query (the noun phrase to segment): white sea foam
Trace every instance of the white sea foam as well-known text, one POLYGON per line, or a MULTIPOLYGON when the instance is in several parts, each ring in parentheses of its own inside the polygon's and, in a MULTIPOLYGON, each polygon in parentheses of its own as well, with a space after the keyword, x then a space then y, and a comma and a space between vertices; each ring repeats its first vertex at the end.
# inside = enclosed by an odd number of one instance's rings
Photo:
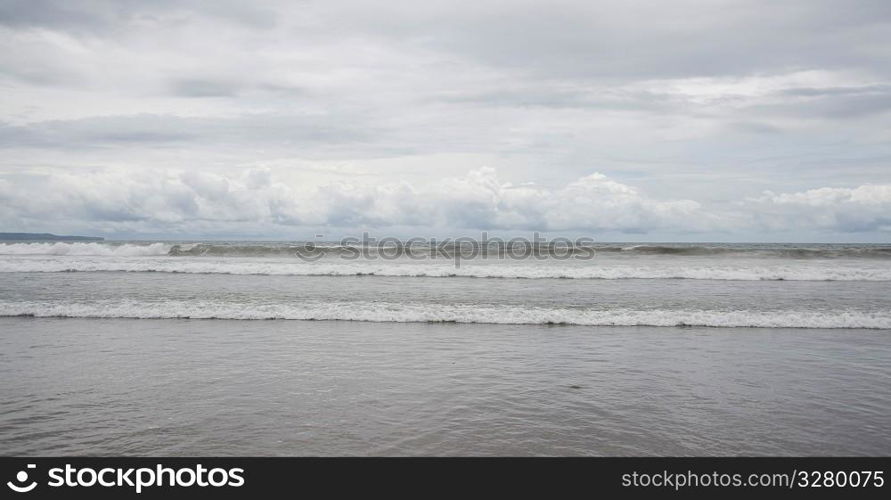
POLYGON ((170 318, 253 320, 270 319, 297 320, 338 320, 380 322, 442 322, 496 324, 555 324, 601 326, 691 326, 722 327, 891 329, 891 312, 868 312, 852 310, 825 311, 671 310, 641 310, 619 309, 602 310, 508 306, 416 303, 342 302, 322 302, 249 304, 205 301, 169 301, 146 303, 130 301, 81 303, 37 302, 20 302, 0 301, 0 316, 161 319, 170 318))
MULTIPOLYGON (((29 255, 82 255, 111 256, 168 255, 174 257, 276 257, 283 256, 296 257, 297 252, 308 252, 304 243, 296 242, 194 242, 190 243, 146 242, 10 242, 0 243, 0 254, 29 255)), ((716 244, 708 245, 686 244, 646 244, 624 245, 606 244, 576 250, 575 255, 589 255, 593 253, 606 256, 636 257, 643 256, 714 258, 783 259, 804 260, 863 259, 874 260, 891 259, 891 245, 827 245, 716 244)), ((411 245, 409 253, 418 256, 436 254, 440 256, 452 256, 456 250, 455 242, 433 245, 420 243, 411 245)), ((318 252, 327 256, 337 256, 355 252, 359 247, 327 242, 314 242, 312 254, 318 252)), ((547 255, 565 254, 565 250, 556 250, 548 246, 538 246, 536 253, 547 255)), ((487 254, 496 255, 507 247, 491 244, 487 247, 487 254)), ((382 249, 372 246, 364 250, 376 255, 382 249)))
POLYGON ((740 255, 740 249, 695 246, 682 248, 646 245, 627 247, 609 247, 593 260, 521 260, 475 259, 463 261, 457 269, 449 258, 415 260, 406 258, 394 260, 373 259, 346 260, 336 252, 310 263, 297 257, 293 245, 241 243, 207 244, 84 242, 0 243, 0 272, 151 272, 199 274, 326 276, 459 277, 547 279, 678 279, 747 281, 770 280, 806 281, 891 281, 891 267, 884 258, 854 258, 849 255, 885 255, 887 248, 879 247, 817 249, 789 248, 772 249, 771 259, 761 256, 765 249, 748 249, 740 255), (803 252, 849 256, 827 259, 777 257, 803 252), (730 250, 736 252, 732 258, 726 255, 730 250), (639 253, 628 257, 629 252, 639 253))
POLYGON ((367 275, 401 277, 454 277, 538 279, 677 279, 751 281, 766 280, 809 281, 891 281, 891 267, 878 262, 835 262, 831 265, 815 262, 771 263, 678 263, 650 262, 630 263, 605 260, 572 264, 515 262, 465 263, 459 269, 444 261, 433 262, 353 261, 330 259, 314 262, 305 262, 294 259, 190 258, 155 257, 129 258, 53 257, 30 256, 26 257, 0 257, 0 273, 17 272, 57 273, 62 272, 149 272, 201 274, 321 276, 356 276, 367 275))
POLYGON ((121 244, 88 242, 31 242, 29 243, 10 243, 0 244, 0 255, 46 255, 69 256, 156 256, 167 255, 172 245, 158 242, 154 243, 138 244, 131 243, 121 244))

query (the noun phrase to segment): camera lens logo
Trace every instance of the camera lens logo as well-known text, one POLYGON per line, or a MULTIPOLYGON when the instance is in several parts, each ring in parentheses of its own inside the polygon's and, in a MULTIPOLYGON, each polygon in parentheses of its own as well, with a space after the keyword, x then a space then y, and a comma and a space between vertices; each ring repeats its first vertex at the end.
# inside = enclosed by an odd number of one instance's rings
MULTIPOLYGON (((30 492, 32 490, 37 486, 37 482, 33 481, 29 484, 24 484, 28 481, 29 477, 27 470, 21 470, 16 475, 16 482, 11 481, 7 482, 7 486, 14 491, 20 493, 30 492)), ((27 464, 26 469, 35 469, 35 464, 27 464)))

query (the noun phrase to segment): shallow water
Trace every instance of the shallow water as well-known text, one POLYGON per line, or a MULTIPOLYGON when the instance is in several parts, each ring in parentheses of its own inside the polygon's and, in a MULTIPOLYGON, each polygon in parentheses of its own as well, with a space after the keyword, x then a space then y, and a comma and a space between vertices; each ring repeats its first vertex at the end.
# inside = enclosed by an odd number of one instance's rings
POLYGON ((891 332, 882 330, 613 327, 282 321, 73 319, 1 318, 0 323, 0 376, 4 381, 0 411, 0 447, 4 454, 263 455, 751 455, 887 455, 891 449, 891 402, 887 382, 891 377, 891 332))

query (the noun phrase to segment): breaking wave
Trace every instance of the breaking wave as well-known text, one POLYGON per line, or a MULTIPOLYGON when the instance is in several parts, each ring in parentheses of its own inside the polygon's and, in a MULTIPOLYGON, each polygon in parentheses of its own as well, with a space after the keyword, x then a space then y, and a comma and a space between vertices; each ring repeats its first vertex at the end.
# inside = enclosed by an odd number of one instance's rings
POLYGON ((891 329, 891 312, 833 311, 663 310, 640 310, 620 309, 604 310, 456 304, 352 302, 319 302, 247 305, 224 302, 180 301, 144 303, 124 302, 80 303, 0 302, 0 316, 11 317, 120 318, 145 319, 316 320, 334 320, 376 322, 458 323, 611 326, 673 326, 852 329, 891 329))
MULTIPOLYGON (((131 242, 125 243, 105 242, 0 243, 0 254, 15 255, 129 256, 212 257, 296 257, 297 252, 305 249, 305 244, 299 242, 287 243, 237 242, 201 243, 131 242)), ((584 253, 590 255, 590 251, 619 256, 648 255, 655 256, 732 256, 758 258, 814 259, 853 258, 891 259, 891 245, 819 245, 723 244, 706 245, 686 244, 647 244, 625 245, 597 244, 589 247, 575 249, 575 253, 584 253)), ((468 243, 462 246, 452 243, 444 245, 415 244, 410 249, 411 254, 428 256, 434 248, 445 256, 453 255, 461 248, 467 251, 468 243)), ((333 243, 313 243, 314 252, 332 256, 355 252, 356 246, 346 246, 333 243)), ((541 244, 535 246, 535 251, 542 254, 559 253, 565 256, 566 248, 541 244)), ((509 245, 492 245, 487 246, 487 252, 492 256, 502 255, 509 251, 509 245)), ((378 252, 377 247, 368 247, 369 252, 378 252)), ((513 248, 522 248, 521 244, 514 244, 513 248)))
POLYGON ((45 255, 68 256, 115 256, 122 257, 161 256, 168 255, 172 245, 158 242, 141 244, 133 243, 93 243, 77 242, 73 243, 63 242, 46 243, 42 242, 33 242, 29 243, 12 243, 0 244, 0 255, 45 255))
MULTIPOLYGON (((591 251, 622 255, 709 256, 740 256, 774 258, 891 258, 891 246, 866 245, 856 246, 827 245, 815 247, 776 245, 652 245, 642 244, 621 246, 615 245, 597 245, 575 249, 572 253, 587 254, 591 251)), ((170 256, 293 256, 297 252, 305 249, 304 244, 220 244, 199 243, 173 245, 168 252, 170 256)), ((417 256, 428 255, 434 250, 439 251, 446 256, 451 256, 461 250, 468 251, 472 245, 451 243, 437 246, 417 244, 410 247, 409 252, 417 256)), ((312 251, 333 256, 353 252, 362 246, 347 246, 330 243, 314 243, 312 251)), ((518 243, 513 245, 489 244, 486 250, 490 256, 504 255, 513 248, 521 252, 525 245, 518 243)), ((535 252, 543 254, 566 254, 566 247, 539 244, 534 246, 535 252)), ((373 253, 380 250, 373 246, 367 249, 373 253)))
POLYGON ((701 265, 670 265, 648 264, 632 265, 609 262, 572 265, 513 262, 484 264, 480 263, 466 264, 457 269, 445 261, 416 263, 400 263, 385 261, 358 261, 350 262, 334 259, 326 261, 304 262, 297 260, 175 259, 158 257, 138 259, 60 259, 56 258, 0 259, 0 273, 21 272, 55 273, 64 272, 146 272, 169 273, 289 276, 373 276, 396 277, 466 278, 537 279, 674 279, 740 281, 891 281, 891 266, 793 264, 759 265, 743 265, 732 263, 701 265))
POLYGON ((796 258, 891 258, 891 247, 885 246, 841 246, 831 245, 820 247, 775 246, 768 245, 736 246, 717 246, 681 245, 675 246, 653 245, 635 245, 626 247, 614 247, 598 248, 597 251, 649 255, 709 256, 718 256, 722 255, 737 256, 796 258))

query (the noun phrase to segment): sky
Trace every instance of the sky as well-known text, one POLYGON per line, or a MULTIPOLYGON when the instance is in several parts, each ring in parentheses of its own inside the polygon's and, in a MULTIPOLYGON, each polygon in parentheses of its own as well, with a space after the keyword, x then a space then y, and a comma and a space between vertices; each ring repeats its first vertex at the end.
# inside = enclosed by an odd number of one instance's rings
POLYGON ((532 1, 234 1, 89 1, 0 0, 0 230, 102 235, 111 238, 198 238, 305 239, 319 233, 339 237, 367 232, 400 237, 490 233, 587 236, 606 241, 780 241, 891 242, 891 3, 886 0, 532 1))

